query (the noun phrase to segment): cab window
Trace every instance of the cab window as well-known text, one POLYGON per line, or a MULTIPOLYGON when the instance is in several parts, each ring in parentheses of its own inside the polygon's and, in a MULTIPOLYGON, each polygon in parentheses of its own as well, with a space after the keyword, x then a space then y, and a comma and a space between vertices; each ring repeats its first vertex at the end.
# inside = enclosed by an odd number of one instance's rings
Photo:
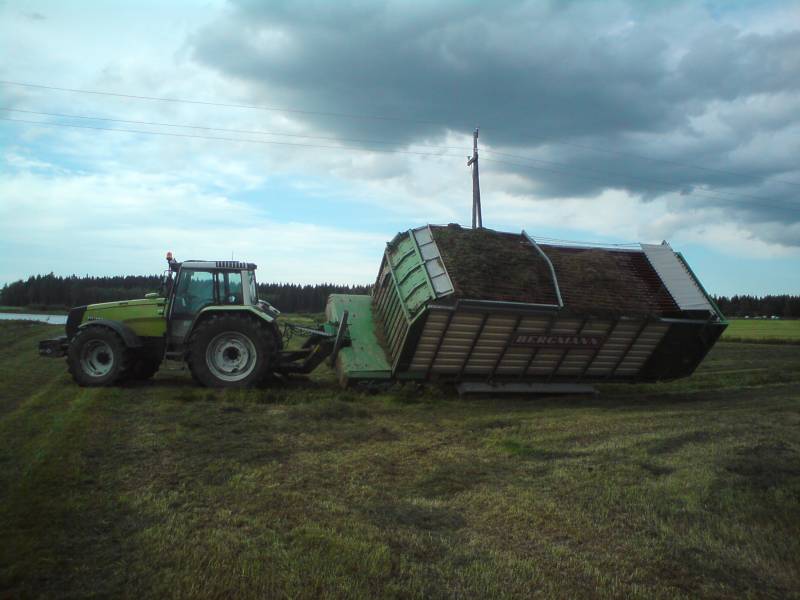
POLYGON ((253 271, 247 271, 247 276, 248 284, 249 288, 250 300, 252 304, 256 304, 258 300, 256 280, 255 279, 255 275, 253 271))
POLYGON ((219 295, 222 304, 231 304, 240 305, 243 303, 242 296, 242 277, 241 272, 220 272, 218 276, 219 295))
POLYGON ((182 270, 179 279, 176 290, 174 310, 176 314, 193 315, 204 307, 216 303, 215 274, 208 271, 182 270))

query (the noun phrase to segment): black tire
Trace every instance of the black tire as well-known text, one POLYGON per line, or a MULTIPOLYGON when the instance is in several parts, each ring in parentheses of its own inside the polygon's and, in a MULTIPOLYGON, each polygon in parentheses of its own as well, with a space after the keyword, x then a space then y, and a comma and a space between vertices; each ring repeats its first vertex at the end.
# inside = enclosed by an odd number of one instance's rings
POLYGON ((67 362, 69 371, 76 383, 82 386, 110 386, 123 380, 127 377, 130 367, 130 352, 119 335, 110 328, 102 326, 89 326, 79 329, 71 341, 67 354, 67 362))
POLYGON ((251 387, 259 384, 272 374, 275 364, 276 349, 278 344, 272 329, 266 324, 260 323, 257 319, 243 315, 217 315, 197 325, 189 340, 187 362, 193 378, 204 386, 211 387, 251 387))
POLYGON ((128 379, 142 381, 150 378, 160 369, 161 360, 157 358, 147 357, 137 357, 134 361, 128 373, 128 379))

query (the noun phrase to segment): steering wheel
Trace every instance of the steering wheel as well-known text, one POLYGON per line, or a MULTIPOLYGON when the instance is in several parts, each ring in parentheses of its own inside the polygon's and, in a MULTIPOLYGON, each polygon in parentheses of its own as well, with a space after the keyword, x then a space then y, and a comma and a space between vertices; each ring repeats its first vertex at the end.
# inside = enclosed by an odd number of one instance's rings
POLYGON ((187 291, 179 298, 183 309, 189 309, 194 303, 197 297, 187 291))

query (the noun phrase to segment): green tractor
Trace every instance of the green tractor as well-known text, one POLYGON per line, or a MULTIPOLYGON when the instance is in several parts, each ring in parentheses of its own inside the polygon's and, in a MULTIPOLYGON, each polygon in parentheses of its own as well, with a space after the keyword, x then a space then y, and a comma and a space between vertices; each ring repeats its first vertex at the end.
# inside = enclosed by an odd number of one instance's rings
POLYGON ((262 384, 277 375, 292 373, 309 373, 329 356, 332 365, 340 348, 350 342, 347 333, 347 312, 343 313, 338 323, 326 323, 314 329, 286 323, 283 335, 277 323, 279 311, 267 302, 258 298, 254 264, 235 261, 176 261, 170 252, 167 257, 169 267, 164 276, 160 293, 149 293, 142 299, 95 304, 73 308, 67 316, 66 336, 40 341, 39 354, 48 357, 66 357, 69 370, 75 381, 81 386, 109 386, 126 381, 148 379, 156 373, 165 359, 185 362, 196 382, 209 387, 248 387, 262 384), (300 350, 284 350, 284 336, 297 332, 307 337, 300 350))

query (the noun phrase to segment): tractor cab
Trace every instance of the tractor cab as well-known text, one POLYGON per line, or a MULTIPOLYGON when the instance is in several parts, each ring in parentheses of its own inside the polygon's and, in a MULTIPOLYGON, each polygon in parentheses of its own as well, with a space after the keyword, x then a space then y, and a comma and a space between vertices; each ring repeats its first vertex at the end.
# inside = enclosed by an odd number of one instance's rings
POLYGON ((211 309, 228 311, 255 310, 266 314, 271 322, 280 312, 266 302, 258 300, 255 272, 256 264, 236 261, 215 261, 193 260, 177 262, 169 252, 166 257, 169 265, 162 288, 166 297, 165 315, 167 323, 167 341, 168 351, 179 351, 186 337, 198 320, 211 309))

